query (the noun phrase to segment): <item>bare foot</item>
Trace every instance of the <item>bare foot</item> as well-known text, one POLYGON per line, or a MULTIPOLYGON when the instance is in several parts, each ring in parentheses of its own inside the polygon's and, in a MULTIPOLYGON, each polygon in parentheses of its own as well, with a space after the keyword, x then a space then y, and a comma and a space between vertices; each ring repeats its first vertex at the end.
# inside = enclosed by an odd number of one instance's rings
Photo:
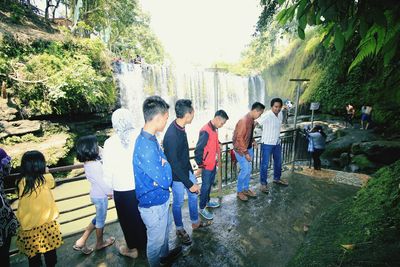
POLYGON ((130 249, 126 246, 125 245, 121 245, 120 247, 119 245, 119 252, 121 255, 129 257, 134 259, 138 257, 138 250, 136 248, 132 249, 130 249))
POLYGON ((103 242, 102 244, 96 244, 96 250, 100 250, 106 247, 111 245, 115 242, 115 238, 114 237, 110 237, 104 241, 103 242))
POLYGON ((86 245, 85 242, 83 242, 81 238, 79 239, 75 242, 75 246, 78 247, 84 247, 86 245))

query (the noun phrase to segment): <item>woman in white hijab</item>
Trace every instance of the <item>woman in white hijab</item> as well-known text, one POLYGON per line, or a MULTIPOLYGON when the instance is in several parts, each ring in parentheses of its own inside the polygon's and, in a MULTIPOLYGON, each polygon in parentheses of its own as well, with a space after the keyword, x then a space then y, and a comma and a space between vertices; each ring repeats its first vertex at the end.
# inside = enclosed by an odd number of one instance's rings
POLYGON ((138 257, 138 249, 142 249, 146 248, 147 239, 146 234, 146 228, 141 218, 138 208, 138 203, 135 192, 135 185, 133 165, 132 166, 133 158, 134 146, 138 135, 140 131, 133 128, 133 117, 130 111, 126 109, 120 108, 115 111, 112 115, 112 123, 115 133, 105 141, 103 153, 103 159, 104 179, 109 186, 114 190, 114 200, 119 221, 125 238, 126 244, 119 247, 119 250, 122 255, 134 258, 138 257))

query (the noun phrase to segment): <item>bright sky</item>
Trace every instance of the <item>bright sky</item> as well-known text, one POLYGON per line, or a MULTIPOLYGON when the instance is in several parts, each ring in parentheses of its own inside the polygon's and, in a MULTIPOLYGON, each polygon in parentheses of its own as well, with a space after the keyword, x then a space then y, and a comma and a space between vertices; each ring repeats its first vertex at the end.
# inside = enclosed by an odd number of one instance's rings
POLYGON ((220 61, 235 62, 240 58, 240 54, 250 41, 255 28, 256 23, 261 12, 261 8, 259 5, 259 0, 140 0, 143 10, 150 14, 151 18, 151 26, 154 31, 161 41, 167 52, 178 66, 190 64, 195 65, 209 66, 216 61, 220 61))

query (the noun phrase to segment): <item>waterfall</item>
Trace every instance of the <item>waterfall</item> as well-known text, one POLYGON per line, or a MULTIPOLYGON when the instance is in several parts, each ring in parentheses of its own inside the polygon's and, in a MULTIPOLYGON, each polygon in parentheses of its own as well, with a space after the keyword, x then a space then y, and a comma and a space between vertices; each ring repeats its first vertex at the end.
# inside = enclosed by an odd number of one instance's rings
POLYGON ((142 127, 144 121, 142 111, 142 104, 145 98, 151 95, 159 95, 170 104, 170 120, 175 119, 174 104, 176 100, 184 98, 191 99, 195 110, 195 117, 191 125, 186 128, 188 134, 189 142, 191 146, 195 145, 200 127, 213 118, 217 99, 218 99, 218 109, 224 109, 228 114, 230 118, 224 128, 220 130, 220 141, 230 140, 232 132, 238 120, 248 112, 248 107, 255 101, 260 101, 264 102, 265 95, 264 82, 260 76, 244 77, 222 72, 216 74, 212 71, 196 68, 179 71, 169 66, 143 65, 127 63, 120 61, 114 64, 116 78, 120 89, 120 98, 121 106, 132 111, 135 121, 135 127, 142 127), (215 97, 215 86, 218 86, 218 98, 215 97))
POLYGON ((266 92, 265 83, 261 76, 259 75, 255 75, 257 76, 251 76, 248 78, 249 88, 248 92, 249 104, 249 108, 255 102, 260 102, 264 104, 266 104, 266 92))

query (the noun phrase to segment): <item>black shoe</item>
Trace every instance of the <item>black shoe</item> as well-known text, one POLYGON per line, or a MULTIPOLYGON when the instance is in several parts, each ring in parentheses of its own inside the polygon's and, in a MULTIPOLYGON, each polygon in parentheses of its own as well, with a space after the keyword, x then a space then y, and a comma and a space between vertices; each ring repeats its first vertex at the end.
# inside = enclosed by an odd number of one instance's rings
POLYGON ((164 257, 163 256, 160 260, 160 266, 171 266, 174 261, 182 254, 182 248, 183 247, 179 246, 169 251, 169 252, 168 256, 164 257))

